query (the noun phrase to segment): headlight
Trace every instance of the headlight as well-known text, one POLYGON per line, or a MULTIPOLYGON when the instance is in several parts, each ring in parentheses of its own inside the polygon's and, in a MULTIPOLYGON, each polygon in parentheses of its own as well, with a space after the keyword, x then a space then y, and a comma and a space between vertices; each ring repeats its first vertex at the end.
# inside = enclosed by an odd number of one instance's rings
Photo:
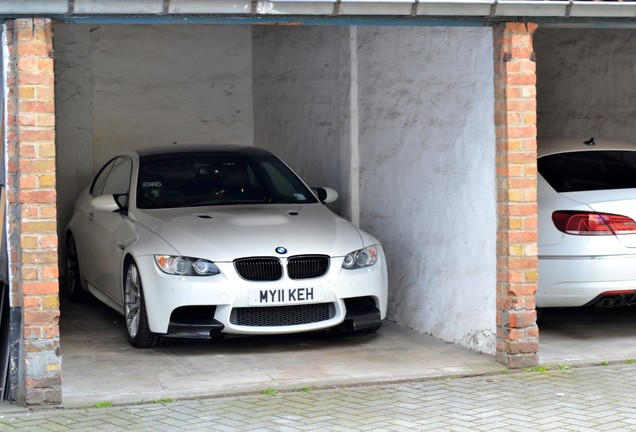
POLYGON ((180 256, 156 255, 154 257, 156 263, 161 270, 165 273, 173 275, 196 276, 208 276, 220 274, 219 268, 212 262, 204 259, 180 256))
POLYGON ((345 256, 343 261, 342 268, 349 269, 355 269, 367 267, 374 265, 378 259, 378 250, 377 246, 371 246, 366 248, 365 248, 351 252, 345 256))

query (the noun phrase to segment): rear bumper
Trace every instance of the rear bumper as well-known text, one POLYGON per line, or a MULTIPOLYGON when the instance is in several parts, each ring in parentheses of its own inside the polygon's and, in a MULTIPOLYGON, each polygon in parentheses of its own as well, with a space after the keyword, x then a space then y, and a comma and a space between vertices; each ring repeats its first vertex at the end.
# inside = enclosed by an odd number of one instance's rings
POLYGON ((586 305, 608 292, 618 295, 622 292, 628 293, 636 289, 636 255, 608 255, 610 256, 562 257, 539 257, 539 284, 536 298, 538 307, 576 307, 586 305))

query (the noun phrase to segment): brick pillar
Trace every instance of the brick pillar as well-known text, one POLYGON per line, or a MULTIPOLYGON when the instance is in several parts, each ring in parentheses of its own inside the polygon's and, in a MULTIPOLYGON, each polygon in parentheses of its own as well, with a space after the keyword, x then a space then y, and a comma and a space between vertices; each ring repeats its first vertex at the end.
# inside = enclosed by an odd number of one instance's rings
POLYGON ((9 207, 9 233, 12 317, 21 317, 18 348, 11 356, 17 362, 11 375, 16 377, 14 399, 27 405, 60 404, 62 399, 61 382, 61 359, 59 349, 58 253, 57 248, 55 134, 53 38, 51 21, 47 19, 29 19, 10 20, 6 22, 6 49, 9 55, 9 63, 6 70, 8 93, 6 104, 7 118, 8 193, 9 207))
POLYGON ((494 64, 498 225, 497 238, 497 361, 511 368, 531 367, 538 363, 538 329, 536 323, 535 297, 538 277, 537 217, 536 118, 536 69, 534 60, 532 36, 537 24, 515 23, 502 23, 494 27, 494 64))

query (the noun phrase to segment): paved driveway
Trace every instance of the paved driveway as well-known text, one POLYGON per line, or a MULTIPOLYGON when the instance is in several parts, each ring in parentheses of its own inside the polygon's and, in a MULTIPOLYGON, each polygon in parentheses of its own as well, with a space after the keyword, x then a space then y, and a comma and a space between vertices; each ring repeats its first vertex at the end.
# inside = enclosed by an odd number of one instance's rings
POLYGON ((636 431, 636 409, 633 402, 633 389, 636 385, 636 365, 623 363, 614 365, 513 373, 451 379, 441 379, 327 389, 306 388, 301 390, 175 401, 157 401, 151 404, 82 409, 59 409, 31 412, 0 404, 0 430, 74 431, 206 431, 397 431, 515 431, 522 432, 545 431, 636 431))
MULTIPOLYGON (((61 336, 63 377, 63 397, 65 406, 89 406, 98 402, 129 403, 151 401, 166 397, 176 399, 256 392, 271 388, 279 390, 370 383, 377 383, 484 374, 501 372, 504 368, 495 362, 493 356, 478 354, 456 345, 445 343, 389 322, 377 334, 346 337, 308 335, 238 338, 212 343, 206 341, 173 343, 169 346, 145 350, 135 349, 127 344, 122 317, 96 301, 79 306, 62 298, 61 336)), ((614 310, 573 309, 543 311, 540 320, 540 362, 551 365, 576 365, 636 359, 636 309, 614 310)))

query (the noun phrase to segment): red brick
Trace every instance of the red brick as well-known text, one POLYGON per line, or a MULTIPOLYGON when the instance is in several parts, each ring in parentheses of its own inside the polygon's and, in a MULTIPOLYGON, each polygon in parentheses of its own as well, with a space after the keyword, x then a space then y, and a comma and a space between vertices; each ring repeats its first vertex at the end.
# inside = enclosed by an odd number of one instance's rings
POLYGON ((59 290, 58 282, 48 281, 40 281, 34 282, 22 283, 22 290, 25 295, 39 295, 58 294, 59 290))
POLYGON ((36 190, 28 191, 26 190, 19 193, 19 201, 25 203, 49 203, 47 202, 56 203, 56 192, 53 190, 36 190))
POLYGON ((24 249, 36 249, 38 246, 39 236, 37 235, 22 235, 20 239, 20 247, 24 249))
POLYGON ((32 158, 36 156, 36 153, 34 145, 24 143, 19 146, 19 155, 22 157, 28 158, 32 158))
POLYGON ((23 72, 19 74, 18 83, 21 85, 27 85, 50 84, 54 84, 54 76, 48 71, 38 71, 32 72, 23 72))
MULTIPOLYGON (((525 297, 523 296, 535 296, 537 289, 537 285, 528 283, 529 284, 513 284, 508 287, 508 295, 525 297)), ((517 274, 523 275, 522 271, 517 274)))
POLYGON ((45 248, 57 247, 58 245, 58 236, 56 235, 44 235, 40 236, 39 241, 40 247, 45 248))
POLYGON ((24 175, 20 176, 20 188, 25 189, 33 189, 37 187, 37 177, 32 175, 24 175))
POLYGON ((509 179, 509 187, 517 189, 527 189, 525 188, 536 190, 537 183, 537 179, 532 177, 513 177, 509 179))
POLYGON ((511 231, 508 238, 509 242, 514 243, 535 243, 538 239, 538 234, 535 230, 529 231, 531 230, 524 230, 522 231, 511 231))
POLYGON ((508 313, 508 323, 511 328, 520 328, 534 326, 536 322, 536 311, 529 311, 525 312, 519 311, 512 311, 508 313))
POLYGON ((32 101, 29 100, 25 101, 19 101, 19 109, 21 112, 40 113, 54 113, 55 107, 53 100, 45 101, 32 101))
POLYGON ((507 351, 512 354, 523 353, 534 353, 538 352, 538 341, 510 341, 507 345, 507 351))
POLYGON ((57 208, 56 206, 52 204, 52 205, 43 204, 40 206, 40 210, 39 215, 41 218, 52 219, 56 218, 57 214, 57 208))
POLYGON ((512 203, 509 206, 509 215, 537 215, 537 205, 533 203, 522 204, 512 203))
POLYGON ((59 312, 53 311, 24 311, 24 322, 25 326, 34 325, 38 324, 41 325, 47 325, 56 322, 59 318, 59 312))
POLYGON ((53 263, 57 264, 57 253, 55 250, 51 251, 47 250, 38 250, 34 251, 22 251, 22 263, 44 264, 53 263))
MULTIPOLYGON (((42 141, 55 141, 55 130, 48 128, 46 129, 23 129, 20 133, 20 137, 21 141, 25 142, 42 141)), ((19 146, 22 147, 23 145, 19 146)))
POLYGON ((59 338, 60 334, 59 326, 45 326, 47 327, 43 327, 42 332, 43 330, 43 337, 49 339, 55 338, 59 338))
POLYGON ((57 278, 59 277, 59 272, 58 268, 57 263, 55 265, 51 265, 42 267, 42 277, 46 279, 57 278))
POLYGON ((30 266, 28 267, 26 266, 22 266, 21 275, 24 281, 25 280, 37 280, 38 278, 38 271, 37 267, 30 266))
POLYGON ((57 225, 55 221, 22 221, 22 227, 23 233, 55 233, 57 230, 57 225))
POLYGON ((37 120, 37 119, 36 115, 29 113, 20 113, 19 115, 18 122, 20 126, 36 126, 37 120))
POLYGON ((35 160, 21 160, 19 163, 19 168, 20 172, 25 173, 55 173, 55 162, 53 159, 49 160, 33 159, 35 160))

